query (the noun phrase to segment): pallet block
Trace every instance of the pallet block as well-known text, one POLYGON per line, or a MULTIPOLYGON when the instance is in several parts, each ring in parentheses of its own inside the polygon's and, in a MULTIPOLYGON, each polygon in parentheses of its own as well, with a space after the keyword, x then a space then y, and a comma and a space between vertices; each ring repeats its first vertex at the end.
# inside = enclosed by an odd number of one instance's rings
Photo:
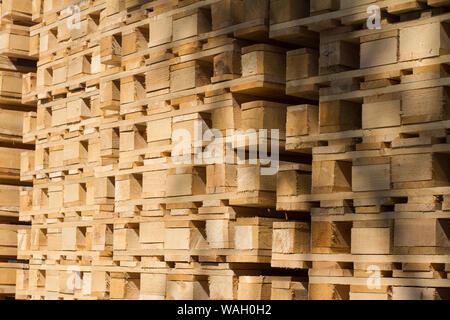
POLYGON ((238 296, 237 300, 270 300, 271 290, 271 285, 272 285, 270 277, 246 276, 240 276, 239 279, 238 296))
POLYGON ((319 73, 322 75, 346 70, 355 69, 359 68, 359 54, 359 46, 348 42, 342 41, 335 41, 333 42, 321 44, 320 48, 319 67, 319 73))
POLYGON ((254 165, 239 165, 237 169, 237 192, 256 191, 276 191, 276 175, 262 175, 260 166, 254 165))
POLYGON ((187 11, 187 14, 180 14, 179 16, 175 15, 173 19, 173 23, 172 30, 173 31, 172 38, 173 41, 176 41, 191 37, 200 34, 205 33, 211 30, 211 14, 209 10, 203 9, 198 9, 192 13, 187 11))
POLYGON ((380 101, 364 103, 362 106, 362 128, 367 129, 389 127, 398 126, 401 124, 402 112, 402 100, 389 100, 387 101, 380 101))
POLYGON ((166 192, 165 190, 167 196, 173 196, 190 195, 201 194, 205 192, 205 188, 206 172, 205 168, 198 167, 184 173, 183 171, 179 172, 175 172, 169 171, 167 176, 166 185, 166 192))
POLYGON ((324 253, 339 252, 344 253, 350 251, 351 240, 350 233, 348 232, 351 228, 351 223, 340 222, 312 222, 311 227, 311 236, 312 234, 311 247, 312 253, 324 253))
POLYGON ((447 155, 441 154, 410 154, 408 155, 403 155, 393 156, 391 161, 391 174, 393 185, 401 188, 405 188, 411 185, 424 186, 437 186, 448 185, 448 159, 447 155))
POLYGON ((447 235, 449 226, 447 221, 444 219, 395 219, 394 243, 395 247, 410 247, 410 251, 414 251, 416 246, 417 253, 419 253, 422 246, 424 251, 426 247, 437 247, 448 248, 450 244, 449 239, 447 235), (420 227, 421 232, 417 234, 417 232, 420 227))
POLYGON ((297 1, 293 0, 270 0, 270 24, 275 24, 298 19, 303 18, 309 16, 310 4, 308 0, 297 1))
POLYGON ((311 193, 311 186, 312 178, 310 173, 303 173, 295 171, 280 171, 277 176, 277 196, 293 196, 311 193))
POLYGON ((421 59, 436 56, 443 54, 450 49, 449 46, 450 45, 448 27, 446 23, 431 23, 423 25, 411 27, 400 30, 400 38, 399 61, 406 61, 416 59, 421 59))
POLYGON ((306 281, 301 281, 304 279, 292 277, 285 277, 282 279, 272 279, 271 300, 308 300, 308 286, 306 281))
POLYGON ((240 250, 272 249, 272 225, 273 219, 265 218, 238 218, 234 227, 234 248, 240 250))
POLYGON ((2 31, 0 33, 0 52, 12 57, 23 58, 28 58, 29 56, 30 43, 29 36, 29 30, 27 27, 23 27, 12 24, 9 24, 2 27, 2 31))
POLYGON ((223 1, 220 1, 212 4, 211 7, 212 29, 213 31, 232 26, 241 23, 243 20, 244 11, 243 10, 243 0, 227 0, 223 1))
POLYGON ((349 290, 348 286, 343 285, 325 284, 311 284, 310 282, 309 289, 309 300, 349 300, 349 290))
POLYGON ((365 42, 361 44, 360 49, 360 57, 361 61, 360 66, 361 68, 365 68, 378 66, 397 63, 398 59, 398 50, 399 42, 398 37, 388 37, 365 42))
POLYGON ((297 106, 292 106, 288 107, 287 112, 286 129, 286 133, 288 137, 292 137, 306 135, 313 135, 319 133, 319 109, 317 106, 309 105, 301 105, 297 106))
POLYGON ((272 130, 276 128, 279 132, 279 139, 285 139, 286 133, 286 111, 287 105, 283 104, 266 101, 255 101, 253 102, 243 103, 241 106, 241 126, 244 131, 250 130, 254 130, 258 131, 262 129, 266 129, 269 138, 272 130))
POLYGON ((402 94, 402 123, 406 124, 442 120, 448 119, 450 113, 448 104, 449 90, 445 87, 437 87, 435 88, 431 88, 408 91, 404 91, 402 94))
POLYGON ((361 127, 361 105, 352 102, 344 101, 335 101, 331 102, 326 102, 320 103, 319 110, 319 117, 320 133, 326 133, 337 132, 342 131, 358 129, 361 127))
POLYGON ((237 298, 238 294, 238 283, 239 279, 235 276, 209 276, 209 300, 232 300, 237 298))
POLYGON ((350 191, 352 186, 351 187, 352 180, 351 175, 352 167, 351 163, 344 161, 313 161, 312 172, 312 193, 322 193, 339 192, 350 191))
POLYGON ((165 274, 142 273, 140 280, 140 298, 147 300, 163 300, 166 294, 166 289, 167 275, 165 274))
POLYGON ((351 254, 392 254, 392 227, 366 227, 357 225, 353 227, 351 231, 351 254))
POLYGON ((409 287, 402 287, 394 287, 393 290, 392 300, 435 300, 448 299, 448 288, 431 288, 409 287))
POLYGON ((390 190, 391 186, 391 182, 390 178, 391 174, 391 169, 390 162, 386 164, 372 164, 356 166, 352 166, 352 190, 356 192, 361 191, 390 190))
POLYGON ((204 300, 208 299, 209 295, 207 281, 204 277, 192 275, 193 276, 185 275, 187 276, 168 275, 167 279, 166 300, 204 300))
POLYGON ((164 248, 169 249, 184 250, 199 249, 206 246, 206 239, 204 238, 204 234, 200 230, 205 227, 200 222, 198 223, 179 221, 181 222, 166 223, 166 227, 164 235, 164 248))
POLYGON ((305 48, 289 51, 287 53, 286 67, 287 65, 286 77, 286 81, 290 81, 302 79, 307 78, 318 75, 318 60, 319 56, 316 50, 305 48))
POLYGON ((228 164, 215 164, 213 165, 208 165, 206 169, 206 188, 208 193, 217 193, 235 191, 237 187, 237 170, 236 165, 228 164))
POLYGON ((201 87, 210 83, 212 74, 212 65, 209 63, 204 63, 200 61, 194 61, 190 62, 184 63, 171 67, 170 84, 170 88, 171 92, 175 92, 183 90, 190 89, 197 87, 201 87))
POLYGON ((264 75, 268 77, 271 82, 283 82, 285 78, 285 63, 284 50, 273 46, 263 45, 255 45, 253 46, 242 48, 242 73, 243 77, 255 75, 264 75))
POLYGON ((308 223, 294 222, 274 222, 273 229, 273 238, 272 251, 275 253, 287 254, 304 253, 310 253, 310 226, 308 223))

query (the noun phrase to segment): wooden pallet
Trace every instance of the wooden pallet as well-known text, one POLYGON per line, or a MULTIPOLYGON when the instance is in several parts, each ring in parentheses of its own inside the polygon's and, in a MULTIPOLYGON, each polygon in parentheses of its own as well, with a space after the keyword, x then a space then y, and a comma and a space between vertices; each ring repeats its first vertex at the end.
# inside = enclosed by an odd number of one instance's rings
MULTIPOLYGON (((30 229, 21 233, 25 242, 17 254, 31 263, 21 274, 17 296, 30 299, 382 299, 448 298, 450 196, 448 76, 449 52, 448 1, 376 0, 347 1, 287 0, 196 0, 146 1, 94 0, 59 3, 34 0, 31 12, 29 55, 37 60, 37 70, 27 70, 21 95, 0 86, 0 99, 21 99, 25 105, 37 104, 36 112, 25 116, 23 142, 36 144, 35 152, 21 155, 21 179, 33 187, 20 189, 20 220, 33 223, 30 229), (270 164, 251 153, 266 144, 274 152, 274 130, 279 130, 279 167, 273 175, 262 174, 270 164), (211 140, 198 143, 195 135, 214 128, 215 156, 224 160, 220 163, 197 160, 212 146, 211 140), (381 29, 367 29, 367 9, 371 4, 380 7, 381 29), (79 23, 74 29, 70 6, 79 12, 79 23), (181 146, 186 149, 184 163, 175 161, 181 146), (245 141, 237 130, 258 132, 245 141)), ((10 28, 10 38, 20 34, 20 28, 10 28)), ((13 20, 21 17, 14 12, 7 14, 13 20)), ((18 56, 18 48, 9 48, 18 56)))
POLYGON ((31 18, 31 3, 24 1, 15 1, 3 0, 0 4, 1 8, 0 29, 0 70, 0 171, 0 299, 21 298, 27 297, 16 293, 16 283, 19 288, 26 280, 21 275, 28 267, 23 258, 18 257, 18 248, 25 248, 27 241, 27 230, 29 230, 29 221, 23 220, 19 222, 19 213, 21 204, 20 193, 25 189, 31 189, 31 182, 22 181, 21 175, 26 169, 25 157, 33 155, 34 141, 23 141, 23 123, 25 118, 30 116, 36 109, 36 103, 32 101, 22 101, 22 88, 25 83, 23 77, 34 71, 36 67, 35 59, 29 55, 29 46, 31 18))

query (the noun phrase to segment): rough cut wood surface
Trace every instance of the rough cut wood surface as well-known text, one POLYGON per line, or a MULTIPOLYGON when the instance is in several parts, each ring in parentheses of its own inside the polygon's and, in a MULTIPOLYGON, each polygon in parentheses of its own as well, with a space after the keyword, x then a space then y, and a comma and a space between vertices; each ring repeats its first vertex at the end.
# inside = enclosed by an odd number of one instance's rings
POLYGON ((29 0, 2 0, 0 41, 0 295, 16 293, 18 299, 444 299, 450 298, 450 111, 449 102, 450 24, 449 0, 173 0, 163 1, 97 0, 75 1, 29 0), (372 5, 380 7, 379 28, 369 28, 367 8, 372 5), (3 257, 29 261, 29 266, 17 263, 6 263, 3 257), (279 164, 273 159, 279 139, 279 164), (274 164, 275 174, 264 174, 274 164), (272 162, 259 155, 269 152, 272 162))

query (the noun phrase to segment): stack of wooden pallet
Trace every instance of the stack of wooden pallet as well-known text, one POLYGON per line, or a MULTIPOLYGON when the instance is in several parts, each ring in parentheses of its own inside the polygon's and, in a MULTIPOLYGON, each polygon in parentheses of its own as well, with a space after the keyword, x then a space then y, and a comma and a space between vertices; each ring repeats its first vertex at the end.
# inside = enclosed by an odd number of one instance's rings
POLYGON ((35 299, 270 299, 447 298, 448 290, 450 214, 449 158, 447 75, 446 54, 449 48, 447 1, 243 0, 89 0, 79 1, 33 0, 30 52, 39 59, 36 75, 26 76, 23 97, 28 101, 38 101, 37 115, 26 116, 24 141, 36 142, 35 153, 22 155, 22 181, 33 181, 33 189, 22 189, 20 219, 33 222, 30 230, 23 233, 19 257, 29 257, 30 267, 21 274, 20 296, 35 299), (368 29, 367 7, 376 4, 380 9, 380 29, 368 29))
MULTIPOLYGON (((318 51, 293 50, 287 52, 287 94, 303 97, 319 97, 314 104, 288 107, 286 149, 313 155, 311 193, 292 188, 289 193, 278 192, 277 209, 284 210, 311 207, 311 254, 272 255, 273 266, 312 263, 309 273, 309 298, 315 299, 450 299, 450 242, 449 187, 450 169, 448 67, 450 48, 449 9, 450 1, 376 1, 372 0, 342 1, 313 1, 317 6, 308 18, 283 22, 270 26, 270 37, 280 40, 297 35, 298 30, 304 28, 320 32, 320 47, 318 51)), ((301 183, 302 176, 293 170, 286 174, 301 183)))
POLYGON ((35 70, 35 63, 29 55, 29 30, 31 22, 31 3, 20 2, 9 0, 2 0, 0 4, 0 299, 15 297, 16 270, 27 267, 17 257, 18 234, 24 234, 22 230, 29 227, 19 223, 19 205, 20 189, 32 184, 20 182, 20 174, 21 154, 29 152, 34 148, 33 141, 22 143, 22 130, 23 120, 28 112, 35 110, 35 104, 26 101, 22 102, 22 76, 35 70))
MULTIPOLYGON (((303 242, 294 246, 309 249, 309 217, 302 215, 287 223, 284 213, 276 213, 276 174, 261 175, 270 164, 255 159, 237 162, 237 145, 242 155, 258 145, 258 140, 238 141, 231 129, 270 129, 278 130, 283 149, 287 106, 300 103, 301 99, 285 95, 285 48, 268 44, 269 3, 265 1, 107 1, 33 1, 33 21, 40 23, 31 30, 31 50, 39 55, 37 78, 29 78, 32 90, 23 93, 39 101, 36 118, 28 117, 26 140, 36 140, 35 156, 23 161, 34 165, 23 169, 23 177, 33 181, 33 189, 22 192, 23 202, 30 205, 21 209, 21 218, 32 222, 27 249, 19 253, 30 258, 30 270, 23 275, 29 283, 18 292, 32 299, 234 299, 307 298, 307 270, 287 272, 271 267, 272 248, 283 251, 289 244, 290 232, 301 234, 303 242), (223 152, 222 161, 212 161, 213 151, 206 156, 211 139, 202 143, 195 137, 200 129, 200 137, 211 132, 222 135, 214 150, 223 152), (180 148, 187 152, 177 162, 180 148)), ((301 157, 291 167, 311 172, 310 157, 301 157)))

